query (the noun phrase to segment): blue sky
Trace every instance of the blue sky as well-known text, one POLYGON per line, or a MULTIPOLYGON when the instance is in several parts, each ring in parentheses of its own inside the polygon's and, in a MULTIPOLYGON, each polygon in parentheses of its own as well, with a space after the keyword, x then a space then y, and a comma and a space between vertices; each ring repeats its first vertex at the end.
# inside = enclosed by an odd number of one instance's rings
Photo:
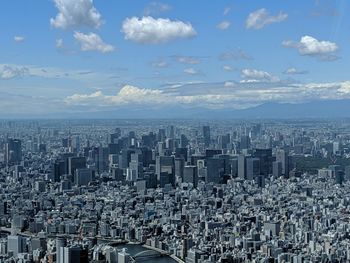
POLYGON ((291 103, 300 103, 317 100, 346 99, 350 97, 349 65, 350 57, 350 35, 349 2, 345 0, 267 1, 262 0, 250 1, 141 1, 65 0, 5 0, 0 3, 0 84, 1 111, 19 115, 24 114, 59 113, 124 109, 131 107, 140 109, 153 108, 164 110, 169 106, 190 108, 237 109, 247 108, 270 102, 291 103))

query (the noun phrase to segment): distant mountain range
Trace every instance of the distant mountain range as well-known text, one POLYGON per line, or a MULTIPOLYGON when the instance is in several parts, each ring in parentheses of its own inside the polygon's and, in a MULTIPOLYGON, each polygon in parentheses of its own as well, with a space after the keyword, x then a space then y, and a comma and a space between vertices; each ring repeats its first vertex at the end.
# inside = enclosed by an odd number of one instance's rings
POLYGON ((16 114, 8 115, 4 112, 0 113, 0 118, 47 118, 92 119, 155 119, 160 118, 165 119, 169 118, 186 119, 198 118, 199 119, 277 119, 322 118, 346 118, 350 117, 350 100, 330 100, 326 101, 317 101, 299 104, 281 103, 266 103, 259 106, 241 110, 223 109, 192 108, 174 107, 165 107, 156 109, 148 108, 137 108, 129 107, 116 110, 91 112, 85 111, 84 112, 44 114, 36 115, 14 115, 16 114))

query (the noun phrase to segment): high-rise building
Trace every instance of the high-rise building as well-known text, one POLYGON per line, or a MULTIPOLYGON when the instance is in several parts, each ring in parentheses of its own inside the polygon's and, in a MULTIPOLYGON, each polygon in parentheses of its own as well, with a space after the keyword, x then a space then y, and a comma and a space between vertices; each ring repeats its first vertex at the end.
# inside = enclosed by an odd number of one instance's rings
POLYGON ((241 151, 243 149, 250 149, 250 137, 247 135, 242 135, 240 139, 240 147, 241 151))
POLYGON ((88 263, 88 251, 77 245, 73 245, 75 246, 65 247, 60 247, 60 251, 59 252, 60 256, 59 257, 59 261, 55 261, 58 263, 88 263))
POLYGON ((219 136, 219 138, 218 143, 220 148, 223 149, 227 149, 230 142, 230 134, 225 134, 227 135, 223 135, 219 136))
POLYGON ((106 147, 98 147, 97 150, 97 154, 95 154, 95 163, 97 170, 98 173, 100 173, 104 172, 108 170, 108 154, 109 156, 108 148, 106 147))
POLYGON ((172 125, 168 127, 168 137, 172 139, 176 138, 175 137, 175 130, 173 125, 172 125))
POLYGON ((86 158, 84 157, 69 157, 68 160, 68 171, 69 175, 70 175, 74 176, 75 174, 76 169, 85 168, 86 166, 86 158))
POLYGON ((8 251, 12 251, 14 255, 15 256, 16 256, 20 253, 21 253, 25 252, 25 248, 26 238, 23 237, 18 235, 11 235, 7 237, 8 243, 8 251))
POLYGON ((189 166, 185 166, 184 169, 183 178, 183 182, 190 183, 192 183, 194 187, 197 187, 198 179, 198 177, 197 166, 191 165, 189 166))
POLYGON ((183 148, 187 147, 189 143, 189 141, 187 137, 183 134, 181 134, 180 141, 180 147, 183 148))
POLYGON ((175 186, 175 164, 174 157, 172 156, 157 156, 156 159, 156 170, 157 180, 169 183, 175 186), (165 179, 168 178, 168 180, 165 179))
POLYGON ((177 158, 175 158, 175 175, 178 179, 179 178, 183 179, 184 170, 185 162, 183 158, 181 157, 177 158))
POLYGON ((243 155, 239 155, 238 158, 238 177, 242 179, 245 179, 246 177, 246 157, 243 155))
POLYGON ((76 169, 75 175, 74 177, 74 181, 77 186, 88 185, 93 179, 93 172, 91 169, 85 168, 78 168, 80 169, 76 169))
POLYGON ((277 161, 273 162, 273 177, 277 178, 281 176, 282 176, 282 163, 277 161))
POLYGON ((286 150, 282 149, 278 149, 276 152, 276 161, 281 163, 282 167, 282 175, 288 176, 289 174, 290 169, 290 165, 288 153, 286 150))
POLYGON ((206 182, 209 183, 211 182, 216 183, 221 183, 223 179, 225 168, 225 159, 217 158, 208 158, 206 161, 207 171, 206 178, 206 182))
POLYGON ((57 239, 56 237, 56 262, 59 263, 64 262, 63 248, 66 246, 66 239, 62 237, 58 237, 57 239))
POLYGON ((211 141, 210 130, 210 126, 203 126, 203 131, 204 145, 207 147, 209 147, 211 141))
POLYGON ((52 171, 52 175, 53 175, 51 179, 55 182, 59 182, 62 176, 67 173, 67 169, 65 161, 61 160, 58 160, 54 163, 52 171))
POLYGON ((19 163, 22 159, 22 151, 21 140, 17 139, 8 139, 5 145, 5 162, 6 164, 10 164, 19 163))
POLYGON ((260 175, 260 159, 258 158, 248 157, 250 158, 246 158, 246 177, 245 179, 249 180, 253 180, 256 176, 260 175))
POLYGON ((267 176, 271 174, 272 174, 272 164, 273 160, 272 153, 272 149, 256 149, 254 155, 255 157, 259 158, 260 162, 260 173, 263 175, 267 176))

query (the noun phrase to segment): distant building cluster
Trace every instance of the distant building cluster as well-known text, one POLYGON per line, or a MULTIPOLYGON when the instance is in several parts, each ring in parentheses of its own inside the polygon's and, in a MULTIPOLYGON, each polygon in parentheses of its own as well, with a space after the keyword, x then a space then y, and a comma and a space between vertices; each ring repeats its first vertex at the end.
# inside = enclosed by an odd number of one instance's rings
POLYGON ((43 262, 71 263, 88 262, 114 263, 135 262, 152 262, 152 258, 162 258, 166 262, 207 263, 212 262, 234 263, 239 262, 289 262, 293 263, 314 262, 350 262, 350 126, 345 122, 337 121, 219 121, 113 120, 40 120, 34 121, 0 121, 0 263, 18 262, 22 263, 43 262), (140 251, 132 254, 125 246, 133 246, 140 251))

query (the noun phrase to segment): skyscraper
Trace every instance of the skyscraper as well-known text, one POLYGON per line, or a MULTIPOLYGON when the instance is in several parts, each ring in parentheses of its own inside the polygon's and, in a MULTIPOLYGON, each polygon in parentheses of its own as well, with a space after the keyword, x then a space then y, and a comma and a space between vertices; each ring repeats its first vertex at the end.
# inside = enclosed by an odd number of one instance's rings
POLYGON ((257 176, 260 174, 260 162, 259 158, 258 158, 248 157, 250 158, 246 158, 246 179, 248 180, 252 180, 257 176))
POLYGON ((69 175, 73 175, 74 177, 76 169, 83 168, 87 167, 86 166, 86 158, 84 157, 78 157, 74 156, 76 157, 69 157, 68 160, 68 171, 69 175))
POLYGON ((157 179, 159 182, 163 182, 165 183, 160 183, 162 184, 160 185, 169 183, 175 186, 175 164, 174 157, 170 156, 157 156, 156 159, 156 169, 157 179))
POLYGON ((197 166, 191 165, 189 166, 185 166, 184 169, 183 178, 183 182, 192 183, 194 187, 197 187, 198 179, 198 177, 197 166))
POLYGON ((240 147, 241 151, 243 149, 249 149, 250 147, 250 137, 247 135, 242 135, 240 139, 240 147))
POLYGON ((8 164, 19 163, 22 159, 22 153, 21 140, 17 139, 8 139, 7 143, 5 145, 5 163, 8 164))
POLYGON ((246 177, 246 157, 243 155, 239 155, 238 158, 238 177, 242 179, 245 179, 246 177))
POLYGON ((203 126, 203 132, 204 144, 207 148, 210 144, 211 139, 210 134, 210 126, 203 126))
POLYGON ((206 182, 208 183, 212 182, 217 183, 221 183, 223 178, 225 167, 225 159, 217 158, 208 158, 206 162, 207 163, 207 167, 206 182))
POLYGON ((272 174, 272 164, 273 160, 272 153, 272 149, 256 149, 254 155, 256 157, 260 159, 260 173, 263 175, 267 176, 270 174, 272 174))
POLYGON ((290 175, 289 174, 290 169, 288 153, 284 150, 282 149, 278 149, 276 152, 276 162, 280 162, 282 166, 282 174, 286 176, 290 175))

